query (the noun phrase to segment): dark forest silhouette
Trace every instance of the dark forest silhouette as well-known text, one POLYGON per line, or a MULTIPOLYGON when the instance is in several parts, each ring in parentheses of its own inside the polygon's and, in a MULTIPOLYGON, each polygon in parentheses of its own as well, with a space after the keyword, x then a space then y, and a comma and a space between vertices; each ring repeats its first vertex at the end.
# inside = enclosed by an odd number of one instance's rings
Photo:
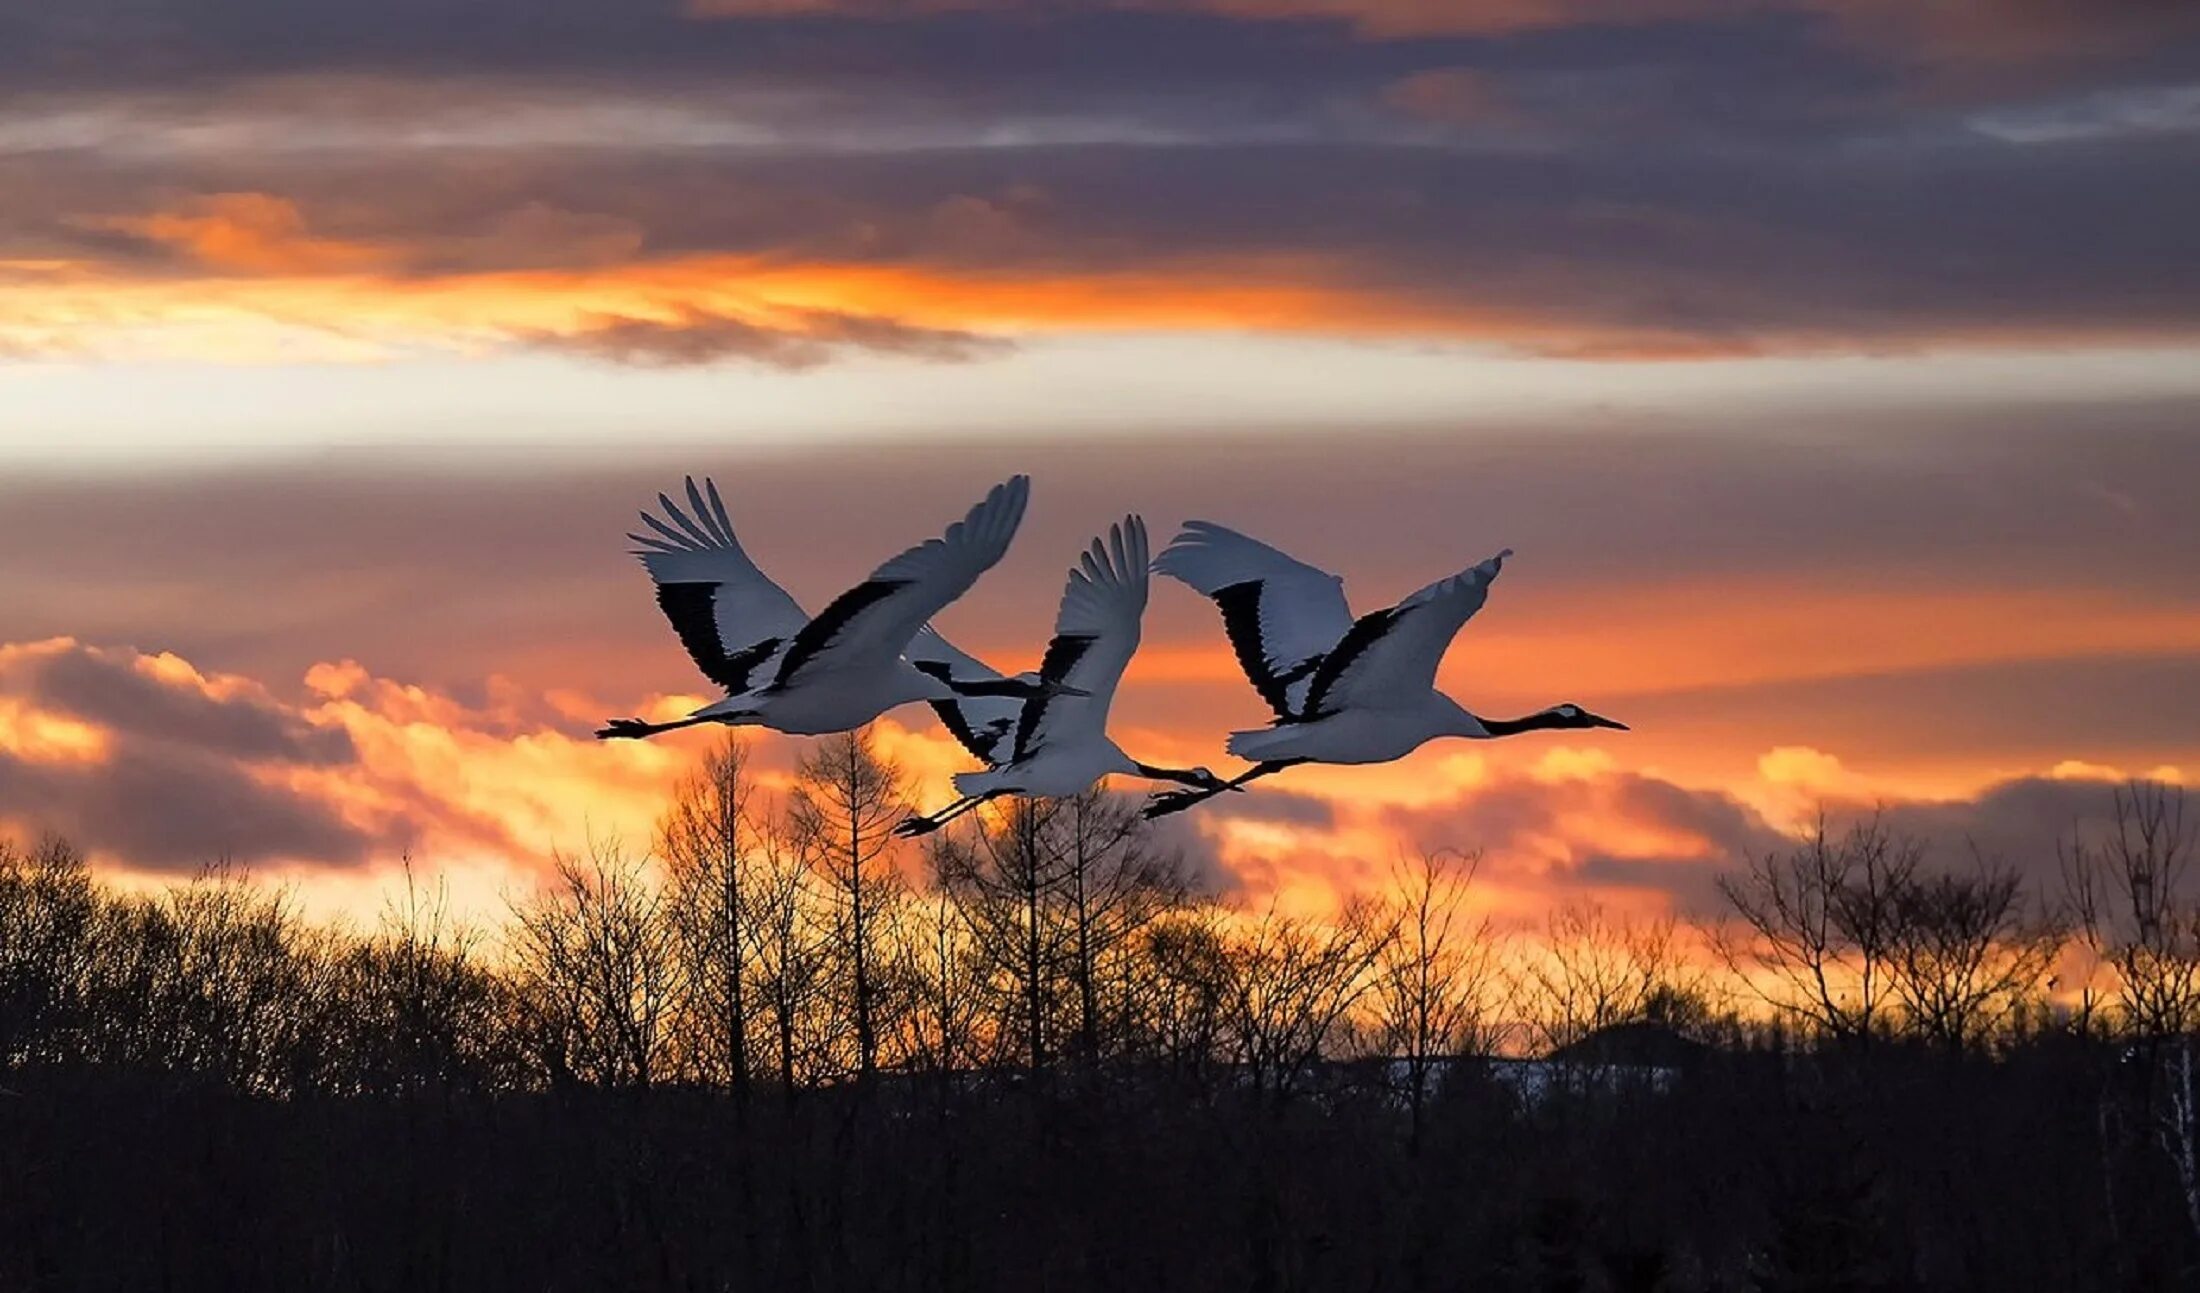
POLYGON ((1738 863, 1721 885, 1732 911, 1696 954, 1684 929, 1571 903, 1519 954, 1470 904, 1473 858, 1442 853, 1397 862, 1387 885, 1325 918, 1231 909, 1205 893, 1122 796, 1019 802, 914 849, 890 837, 908 807, 900 774, 853 736, 817 742, 782 800, 752 789, 738 744, 721 745, 676 793, 648 849, 602 844, 568 858, 493 931, 453 921, 435 883, 413 878, 371 931, 331 929, 301 919, 282 892, 220 868, 157 896, 105 887, 64 840, 0 846, 0 1289, 830 1289, 2153 1290, 2186 1286, 2200 1270, 2200 1186, 2191 1035, 2200 1027, 2200 925, 2181 791, 2140 783, 2115 791, 2113 829, 2063 841, 2061 882, 2040 893, 1993 859, 1942 859, 1871 820, 1738 863))

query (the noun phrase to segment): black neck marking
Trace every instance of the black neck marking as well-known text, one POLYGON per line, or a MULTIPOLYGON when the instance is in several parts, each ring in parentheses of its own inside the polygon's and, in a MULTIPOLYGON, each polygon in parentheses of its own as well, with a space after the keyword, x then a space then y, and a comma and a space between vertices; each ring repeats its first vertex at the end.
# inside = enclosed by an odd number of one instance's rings
POLYGON ((1141 763, 1134 763, 1138 775, 1149 780, 1166 781, 1197 787, 1205 787, 1208 783, 1191 771, 1141 763))
POLYGON ((1531 731, 1556 729, 1566 727, 1566 721, 1554 713, 1545 711, 1515 719, 1478 718, 1486 732, 1493 737, 1503 737, 1531 731))

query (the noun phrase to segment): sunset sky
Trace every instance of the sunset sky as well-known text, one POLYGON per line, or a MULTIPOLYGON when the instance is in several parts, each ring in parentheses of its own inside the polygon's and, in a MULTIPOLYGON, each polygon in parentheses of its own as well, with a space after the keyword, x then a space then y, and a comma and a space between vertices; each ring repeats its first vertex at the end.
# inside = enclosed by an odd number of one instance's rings
MULTIPOLYGON (((751 554, 812 609, 1017 470, 1034 476, 1032 510, 1012 551, 942 626, 1006 668, 1036 663, 1068 560, 1113 517, 1221 520, 1340 573, 1363 611, 1509 545, 1518 551, 1440 677, 1469 709, 1506 716, 1570 699, 1634 730, 1436 744, 1388 768, 1296 770, 1167 826, 1214 882, 1250 895, 1334 896, 1381 877, 1402 849, 1481 848, 1487 901, 1521 921, 1576 895, 1639 910, 1705 910, 1717 870, 1813 816, 1880 805, 1958 857, 1966 840, 2048 875, 2054 841, 2123 774, 2190 779, 2200 755, 2200 6, 2157 0, 1108 0, 218 0, 0 0, 0 836, 64 832, 114 875, 156 881, 225 857, 294 882, 317 909, 371 911, 407 851, 484 909, 591 836, 639 840, 708 733, 604 746, 588 734, 606 715, 675 712, 706 696, 621 537, 638 509, 689 472, 715 476, 751 554)), ((1203 600, 1161 580, 1116 713, 1118 739, 1148 760, 1229 766, 1222 735, 1263 719, 1203 600)), ((880 731, 934 800, 962 758, 926 711, 902 709, 880 731)), ((763 740, 760 764, 781 776, 799 744, 763 740)))

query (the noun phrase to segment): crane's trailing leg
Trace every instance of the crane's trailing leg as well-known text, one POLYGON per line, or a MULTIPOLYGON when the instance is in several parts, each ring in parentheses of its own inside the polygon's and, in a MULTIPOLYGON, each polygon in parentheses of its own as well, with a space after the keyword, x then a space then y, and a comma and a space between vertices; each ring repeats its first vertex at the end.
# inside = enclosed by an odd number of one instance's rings
POLYGON ((1144 818, 1152 819, 1188 809, 1220 793, 1241 790, 1246 783, 1308 761, 1304 759, 1286 759, 1263 762, 1216 788, 1177 790, 1154 795, 1143 811, 1144 818))
POLYGON ((651 723, 635 718, 625 718, 609 720, 606 725, 595 733, 599 740, 620 739, 638 739, 669 731, 718 720, 714 717, 690 717, 685 719, 663 723, 651 723))
POLYGON ((930 815, 912 816, 897 825, 892 833, 900 838, 914 838, 933 833, 952 821, 984 804, 999 795, 1014 792, 1006 790, 992 790, 980 795, 966 796, 952 804, 930 815))

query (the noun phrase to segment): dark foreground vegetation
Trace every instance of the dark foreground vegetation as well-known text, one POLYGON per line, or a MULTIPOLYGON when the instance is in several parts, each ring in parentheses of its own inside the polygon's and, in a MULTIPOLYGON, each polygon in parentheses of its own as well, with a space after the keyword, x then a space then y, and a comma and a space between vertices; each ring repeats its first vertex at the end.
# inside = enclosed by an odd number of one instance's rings
POLYGON ((1947 866, 1869 823, 1739 867, 1727 887, 1734 918, 1692 952, 1672 926, 1568 907, 1534 940, 1509 939, 1467 914, 1471 862, 1435 856, 1400 866, 1389 889, 1318 920, 1203 901, 1126 805, 1101 795, 1018 808, 917 858, 896 856, 887 833, 901 811, 893 772, 853 741, 822 744, 783 806, 755 805, 733 747, 677 795, 648 861, 606 849, 572 860, 496 934, 456 927, 422 884, 366 933, 303 922, 279 893, 220 871, 158 896, 106 889, 62 841, 0 849, 0 1290, 832 1289, 837 1290, 2166 1290, 2200 1286, 2200 1191, 2191 1034, 2200 1030, 2200 913, 2183 886, 2189 839, 2175 792, 2139 785, 2118 796, 2118 830, 2068 845, 2058 893, 2032 894, 1991 862, 1947 866))

